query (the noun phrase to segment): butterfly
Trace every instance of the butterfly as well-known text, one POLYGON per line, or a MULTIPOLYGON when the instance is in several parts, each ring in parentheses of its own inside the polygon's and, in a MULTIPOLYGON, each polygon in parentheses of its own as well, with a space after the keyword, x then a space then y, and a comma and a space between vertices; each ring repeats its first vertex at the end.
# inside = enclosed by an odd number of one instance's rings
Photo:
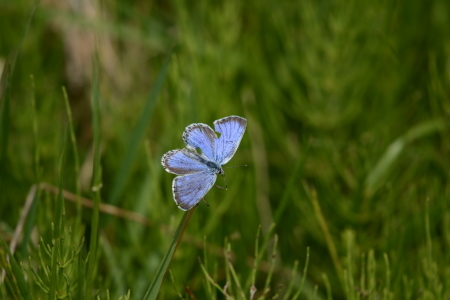
POLYGON ((186 211, 195 206, 206 194, 211 189, 215 182, 218 174, 224 176, 224 172, 222 166, 228 162, 234 155, 243 137, 247 124, 247 120, 238 116, 230 116, 214 121, 214 130, 206 124, 196 123, 187 126, 182 136, 187 148, 169 151, 162 158, 161 163, 167 172, 179 175, 173 179, 172 187, 174 199, 179 208, 186 211), (197 153, 196 149, 200 149, 201 153, 197 153))

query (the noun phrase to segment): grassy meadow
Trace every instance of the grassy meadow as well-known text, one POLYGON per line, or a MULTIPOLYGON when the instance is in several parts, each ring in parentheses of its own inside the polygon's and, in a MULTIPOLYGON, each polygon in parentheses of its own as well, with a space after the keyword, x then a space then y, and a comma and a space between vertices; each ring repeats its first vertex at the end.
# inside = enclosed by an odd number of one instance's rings
MULTIPOLYGON (((226 1, 110 1, 0 0, 0 269, 0 299, 350 299, 450 299, 450 2, 445 0, 379 1, 334 0, 226 1), (171 186, 174 176, 161 167, 161 156, 170 150, 183 148, 182 132, 191 123, 213 124, 215 120, 232 115, 247 118, 247 130, 236 154, 226 166, 249 165, 225 170, 228 190, 213 188, 195 209, 185 213, 174 205, 171 186)), ((219 175, 216 185, 225 186, 219 175)))

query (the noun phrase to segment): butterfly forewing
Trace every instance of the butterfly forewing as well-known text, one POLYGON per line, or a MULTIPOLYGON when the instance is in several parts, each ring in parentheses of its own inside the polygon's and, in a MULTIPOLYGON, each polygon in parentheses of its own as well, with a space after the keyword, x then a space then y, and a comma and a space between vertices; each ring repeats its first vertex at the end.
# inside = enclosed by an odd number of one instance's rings
POLYGON ((173 191, 174 199, 180 209, 185 210, 189 210, 201 200, 212 187, 215 182, 217 177, 216 173, 209 171, 204 171, 206 172, 197 173, 183 176, 179 176, 174 179, 172 187, 173 191))
POLYGON ((198 154, 188 150, 189 149, 178 149, 167 152, 162 158, 161 162, 166 171, 175 174, 179 175, 183 175, 197 173, 206 171, 208 168, 204 163, 204 161, 198 154))
POLYGON ((215 131, 220 133, 220 137, 215 140, 215 161, 221 165, 225 164, 232 158, 236 151, 241 141, 246 128, 247 122, 244 118, 236 116, 225 117, 214 122, 215 131))
POLYGON ((206 157, 210 160, 214 160, 215 146, 215 139, 217 139, 217 135, 215 133, 208 125, 199 123, 195 123, 188 126, 185 130, 182 137, 185 143, 189 146, 193 148, 199 148, 206 157))

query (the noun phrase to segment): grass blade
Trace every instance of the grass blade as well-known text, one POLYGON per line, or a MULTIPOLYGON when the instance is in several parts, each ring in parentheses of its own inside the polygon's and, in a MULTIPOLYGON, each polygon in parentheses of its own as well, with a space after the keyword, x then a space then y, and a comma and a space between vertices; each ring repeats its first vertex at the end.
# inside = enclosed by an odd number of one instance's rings
POLYGON ((390 144, 373 169, 368 175, 365 182, 365 191, 366 195, 371 196, 381 184, 386 175, 402 152, 407 145, 417 139, 433 133, 445 130, 447 126, 445 121, 441 119, 433 119, 431 120, 425 121, 418 124, 411 128, 407 133, 400 137, 390 144))
POLYGON ((318 199, 316 190, 313 188, 311 188, 310 193, 310 199, 312 203, 314 210, 315 215, 324 235, 325 240, 331 257, 335 268, 341 282, 342 284, 344 281, 342 275, 343 274, 337 250, 329 229, 329 227, 322 212, 318 199))
POLYGON ((291 198, 292 197, 288 197, 291 195, 291 190, 293 189, 294 185, 298 183, 297 179, 299 174, 303 171, 305 161, 308 156, 309 148, 310 150, 311 141, 310 141, 307 146, 306 150, 303 156, 299 159, 298 159, 296 164, 290 176, 289 181, 285 189, 281 198, 281 200, 275 212, 274 217, 274 223, 277 225, 282 215, 283 214, 288 202, 291 198))
POLYGON ((302 292, 305 281, 308 268, 310 255, 309 250, 310 252, 309 246, 307 249, 307 254, 305 264, 303 271, 303 274, 299 289, 298 289, 296 293, 293 297, 292 299, 295 300, 298 298, 301 293, 302 292))
POLYGON ((91 227, 90 244, 88 265, 86 281, 86 299, 92 299, 93 295, 92 291, 95 274, 98 238, 99 218, 99 208, 101 199, 100 194, 101 184, 102 186, 101 177, 100 152, 100 110, 99 103, 100 97, 98 73, 98 60, 97 55, 94 55, 93 64, 93 81, 92 100, 93 122, 94 157, 93 168, 92 187, 94 203, 94 207, 92 212, 91 227))
POLYGON ((63 227, 63 215, 65 214, 64 209, 64 200, 62 194, 63 179, 63 175, 65 163, 65 153, 67 132, 67 128, 65 128, 63 136, 63 140, 61 153, 59 165, 59 189, 57 199, 56 198, 55 217, 52 241, 53 244, 51 262, 50 285, 49 299, 55 299, 56 295, 56 291, 58 283, 58 278, 60 270, 58 266, 59 266, 59 256, 61 251, 63 235, 64 230, 63 227))
POLYGON ((28 19, 22 38, 18 47, 16 51, 6 62, 0 80, 0 100, 1 104, 0 111, 0 163, 2 166, 6 156, 6 151, 8 143, 9 122, 10 94, 11 80, 13 76, 17 60, 24 41, 26 37, 31 23, 38 7, 38 2, 33 8, 28 19))
MULTIPOLYGON (((21 267, 17 262, 11 252, 8 246, 1 235, 0 234, 0 238, 1 246, 4 250, 9 258, 9 262, 11 267, 12 274, 13 274, 17 283, 18 290, 19 290, 24 300, 31 300, 32 298, 30 294, 29 293, 29 289, 26 281, 24 275, 23 271, 21 267)), ((1 266, 6 270, 10 269, 5 266, 1 266)), ((2 261, 1 259, 0 262, 2 261)))
POLYGON ((31 82, 32 94, 31 98, 33 127, 34 147, 34 171, 36 192, 29 211, 26 220, 23 232, 22 245, 20 248, 21 257, 27 257, 27 246, 30 239, 32 230, 35 224, 36 217, 36 213, 40 197, 40 192, 38 188, 37 188, 41 179, 40 171, 39 166, 40 168, 39 138, 38 133, 39 131, 35 97, 35 85, 34 76, 32 75, 30 76, 31 82))
MULTIPOLYGON (((74 157, 74 166, 75 174, 79 174, 80 170, 79 156, 78 153, 76 140, 74 127, 73 122, 72 114, 66 89, 63 87, 62 89, 63 93, 66 111, 68 119, 68 123, 70 136, 70 140, 72 145, 72 149, 74 157)), ((77 218, 77 224, 81 224, 82 211, 81 208, 81 193, 80 180, 77 178, 75 183, 77 200, 76 198, 77 218)))
POLYGON ((183 234, 196 207, 184 213, 183 217, 180 222, 178 226, 170 246, 168 250, 163 258, 154 278, 146 292, 142 300, 155 300, 158 294, 165 274, 169 266, 176 249, 181 240, 183 234))
POLYGON ((6 85, 4 93, 4 98, 1 104, 0 111, 0 164, 4 166, 4 162, 6 159, 6 154, 8 146, 8 137, 10 117, 10 105, 9 86, 10 76, 7 71, 7 65, 2 75, 9 77, 6 80, 6 85))
POLYGON ((145 134, 145 132, 151 119, 152 113, 166 77, 170 61, 171 60, 167 60, 158 75, 150 93, 142 113, 131 136, 128 149, 122 161, 118 172, 114 181, 113 188, 110 198, 108 199, 108 203, 112 205, 116 205, 123 192, 126 183, 130 173, 130 171, 137 156, 139 146, 145 134))

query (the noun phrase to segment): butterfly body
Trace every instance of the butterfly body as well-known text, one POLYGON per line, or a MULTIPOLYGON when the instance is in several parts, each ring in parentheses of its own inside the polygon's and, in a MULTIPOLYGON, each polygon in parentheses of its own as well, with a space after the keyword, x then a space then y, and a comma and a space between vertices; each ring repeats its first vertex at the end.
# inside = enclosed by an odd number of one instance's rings
POLYGON ((219 164, 216 163, 211 161, 207 161, 206 164, 208 167, 216 173, 219 174, 224 175, 224 172, 222 168, 219 164))
POLYGON ((187 148, 169 151, 162 158, 162 164, 167 172, 179 175, 173 181, 172 187, 175 203, 183 210, 188 210, 197 204, 206 194, 211 189, 215 182, 218 174, 224 176, 222 165, 226 164, 232 157, 236 151, 244 134, 247 123, 246 119, 236 116, 225 117, 214 122, 215 131, 205 124, 197 123, 189 125, 185 130, 182 136, 187 148), (197 153, 196 149, 200 149, 201 153, 197 153), (220 137, 215 133, 220 133, 220 137))

